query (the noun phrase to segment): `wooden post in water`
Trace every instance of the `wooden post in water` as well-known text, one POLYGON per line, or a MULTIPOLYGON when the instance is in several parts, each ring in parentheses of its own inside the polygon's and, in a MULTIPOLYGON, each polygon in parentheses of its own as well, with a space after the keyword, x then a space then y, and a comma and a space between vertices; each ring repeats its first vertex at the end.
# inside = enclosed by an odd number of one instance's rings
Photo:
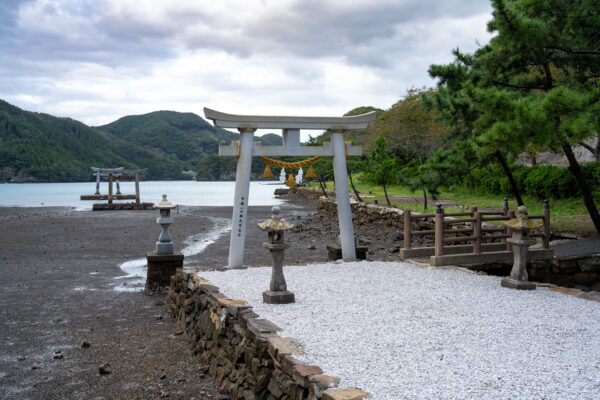
POLYGON ((100 194, 100 189, 99 191, 100 185, 100 180, 101 176, 100 171, 98 168, 96 171, 96 190, 95 194, 98 195, 100 194))
POLYGON ((140 204, 140 200, 139 181, 139 173, 136 172, 135 177, 135 187, 136 195, 135 193, 136 199, 136 204, 140 204))
POLYGON ((404 234, 404 248, 409 249, 411 248, 412 237, 411 230, 412 229, 411 224, 411 211, 409 210, 404 210, 404 224, 403 228, 404 234))
POLYGON ((444 211, 441 204, 438 203, 435 214, 435 256, 443 256, 444 226, 444 211))
POLYGON ((113 175, 111 172, 109 175, 109 185, 108 200, 108 204, 112 204, 113 202, 113 185, 112 187, 113 181, 113 175))

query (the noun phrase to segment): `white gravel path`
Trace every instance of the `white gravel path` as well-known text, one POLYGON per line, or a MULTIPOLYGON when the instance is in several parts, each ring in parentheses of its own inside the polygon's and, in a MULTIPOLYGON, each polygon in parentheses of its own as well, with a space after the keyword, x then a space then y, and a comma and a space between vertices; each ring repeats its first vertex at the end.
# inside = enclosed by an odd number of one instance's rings
POLYGON ((248 300, 258 314, 283 328, 281 336, 295 338, 304 344, 306 353, 302 360, 320 366, 326 374, 342 378, 340 387, 358 387, 372 394, 373 399, 571 399, 600 399, 600 303, 581 299, 539 288, 535 291, 519 291, 502 288, 498 277, 477 275, 458 270, 416 266, 409 263, 362 262, 284 267, 288 288, 295 293, 297 303, 288 305, 268 305, 262 303, 262 291, 268 289, 271 271, 269 267, 198 273, 214 283, 229 297, 248 300))

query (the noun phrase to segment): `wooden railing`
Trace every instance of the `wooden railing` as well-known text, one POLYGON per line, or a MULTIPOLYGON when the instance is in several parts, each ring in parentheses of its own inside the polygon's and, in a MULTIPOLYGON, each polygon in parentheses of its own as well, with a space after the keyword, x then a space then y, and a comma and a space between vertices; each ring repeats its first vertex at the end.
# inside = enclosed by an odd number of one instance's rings
MULTIPOLYGON (((503 207, 497 211, 481 211, 472 206, 469 211, 459 212, 445 212, 439 204, 436 213, 414 214, 409 210, 404 210, 404 247, 401 251, 401 257, 406 258, 436 255, 465 253, 478 254, 482 252, 506 250, 511 250, 511 246, 505 242, 513 234, 508 226, 494 226, 490 223, 510 220, 515 217, 515 212, 508 208, 508 199, 504 199, 503 207), (421 247, 413 248, 412 241, 414 237, 429 235, 434 236, 434 247, 421 247), (425 229, 414 229, 417 225, 425 225, 425 229), (426 223, 420 224, 420 220, 426 223)), ((529 219, 541 219, 543 233, 532 233, 529 237, 543 237, 543 249, 549 249, 550 231, 550 217, 549 202, 544 200, 544 212, 540 215, 530 215, 529 219)))
MULTIPOLYGON (((508 209, 506 200, 502 211, 489 211, 481 212, 473 207, 469 213, 445 213, 441 205, 438 204, 434 218, 435 226, 435 235, 434 252, 435 256, 443 256, 445 245, 458 243, 469 242, 473 245, 473 254, 481 253, 481 245, 483 241, 504 240, 512 235, 511 228, 507 226, 489 227, 483 227, 483 222, 497 222, 510 220, 515 217, 515 212, 508 209), (465 225, 470 224, 470 228, 448 229, 453 225, 465 225), (459 234, 461 233, 471 233, 467 236, 447 236, 451 234, 459 234), (470 217, 468 218, 456 218, 458 217, 470 217)), ((545 199, 543 213, 540 215, 528 215, 529 219, 542 219, 542 233, 532 233, 528 237, 543 237, 542 245, 543 249, 549 249, 550 233, 550 213, 548 200, 545 199)), ((510 244, 507 244, 507 250, 511 250, 510 244)))

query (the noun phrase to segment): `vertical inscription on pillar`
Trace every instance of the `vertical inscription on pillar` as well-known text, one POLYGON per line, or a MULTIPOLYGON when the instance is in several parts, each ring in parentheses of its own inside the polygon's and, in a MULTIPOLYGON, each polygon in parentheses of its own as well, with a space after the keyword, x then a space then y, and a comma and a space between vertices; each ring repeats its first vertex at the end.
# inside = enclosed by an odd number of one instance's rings
POLYGON ((244 196, 241 197, 240 206, 240 210, 238 223, 238 227, 237 236, 240 237, 242 236, 242 229, 244 218, 244 209, 245 211, 244 204, 245 200, 244 196))

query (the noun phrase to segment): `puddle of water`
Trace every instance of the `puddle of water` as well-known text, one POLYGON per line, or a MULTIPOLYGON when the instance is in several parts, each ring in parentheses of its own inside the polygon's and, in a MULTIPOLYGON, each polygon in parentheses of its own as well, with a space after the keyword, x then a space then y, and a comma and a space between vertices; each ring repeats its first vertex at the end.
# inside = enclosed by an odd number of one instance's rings
POLYGON ((98 290, 96 288, 92 288, 84 286, 79 287, 73 288, 74 291, 94 291, 98 290))
MULTIPOLYGON (((187 246, 180 251, 184 256, 189 257, 203 252, 209 245, 213 243, 223 234, 231 229, 231 220, 220 218, 208 217, 213 223, 213 227, 209 232, 192 235, 183 242, 187 246)), ((146 258, 141 258, 124 262, 118 266, 126 275, 116 277, 113 279, 122 280, 122 283, 114 285, 113 290, 120 292, 136 292, 144 290, 145 286, 147 265, 146 264, 146 258)))
POLYGON ((223 234, 231 229, 231 224, 230 220, 221 218, 211 218, 214 223, 213 229, 206 233, 193 235, 184 241, 187 246, 181 251, 184 256, 192 256, 200 253, 206 249, 209 245, 213 243, 223 234))

